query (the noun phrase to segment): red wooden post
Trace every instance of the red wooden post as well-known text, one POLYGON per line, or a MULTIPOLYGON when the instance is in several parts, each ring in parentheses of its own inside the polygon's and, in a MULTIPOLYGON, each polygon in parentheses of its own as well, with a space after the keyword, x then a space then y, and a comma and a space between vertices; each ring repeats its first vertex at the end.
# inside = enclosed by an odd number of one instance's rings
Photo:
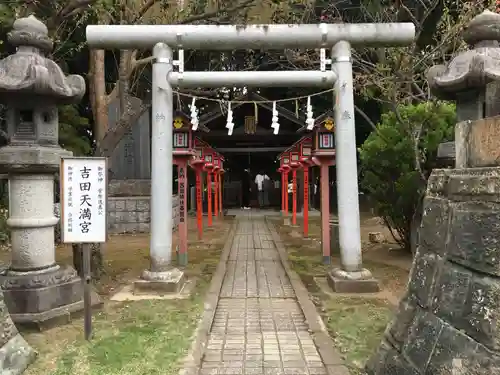
POLYGON ((281 205, 281 213, 283 216, 284 206, 284 189, 283 191, 284 179, 283 170, 280 166, 277 171, 280 173, 281 181, 280 185, 281 191, 280 197, 281 205))
POLYGON ((288 190, 288 175, 290 168, 290 155, 286 150, 281 156, 281 165, 283 181, 283 194, 284 198, 283 207, 283 214, 285 217, 288 216, 289 207, 288 190))
POLYGON ((214 192, 214 207, 213 214, 214 212, 214 217, 217 218, 219 214, 218 203, 218 190, 219 192, 218 185, 218 175, 217 170, 214 169, 214 175, 213 173, 214 182, 213 180, 214 192))
POLYGON ((203 237, 203 215, 202 192, 202 171, 200 170, 196 170, 196 200, 197 218, 198 238, 200 241, 203 237))
POLYGON ((297 211, 297 170, 294 168, 292 171, 292 225, 296 225, 297 223, 297 217, 296 219, 297 211))
POLYGON ((312 151, 312 139, 309 135, 300 139, 300 162, 302 166, 303 170, 303 193, 304 197, 303 202, 303 233, 304 237, 308 237, 309 223, 308 224, 309 216, 309 169, 311 161, 312 151))
POLYGON ((303 204, 304 205, 303 210, 303 233, 304 237, 308 237, 308 231, 309 225, 308 227, 309 199, 309 166, 304 164, 303 169, 303 180, 304 185, 303 190, 304 195, 303 204))
POLYGON ((219 192, 219 207, 221 219, 224 216, 223 211, 223 193, 222 195, 223 190, 222 185, 223 187, 223 173, 224 175, 225 171, 223 168, 224 157, 220 156, 219 160, 219 164, 220 168, 218 172, 219 172, 219 182, 218 186, 219 192))
POLYGON ((289 170, 285 171, 285 193, 286 191, 285 198, 285 216, 288 216, 289 210, 289 201, 288 188, 289 174, 289 170))
POLYGON ((194 145, 191 125, 188 119, 182 115, 177 115, 173 122, 173 161, 178 167, 178 185, 179 207, 179 246, 177 256, 179 266, 186 266, 188 261, 188 238, 187 218, 186 201, 188 180, 187 175, 187 167, 188 163, 195 155, 194 145))
POLYGON ((214 167, 213 161, 214 159, 214 149, 204 148, 204 156, 205 164, 204 168, 207 173, 207 212, 208 222, 207 224, 210 228, 213 224, 212 213, 213 204, 212 199, 212 175, 214 167))
POLYGON ((297 170, 300 166, 299 161, 299 152, 297 147, 293 147, 295 148, 290 152, 290 167, 292 170, 292 225, 297 225, 297 187, 297 170))
POLYGON ((325 263, 330 264, 330 232, 329 223, 330 215, 329 186, 329 166, 327 163, 323 163, 320 165, 320 169, 321 201, 321 227, 322 249, 323 259, 325 263))
POLYGON ((311 160, 312 152, 312 138, 309 136, 304 136, 300 141, 300 162, 304 175, 304 229, 304 237, 307 237, 309 234, 309 168, 312 162, 311 160))
POLYGON ((320 166, 320 172, 321 186, 320 190, 321 198, 321 221, 322 243, 323 262, 326 264, 331 264, 330 243, 330 230, 329 223, 330 219, 329 174, 329 166, 335 164, 335 140, 334 135, 335 127, 332 118, 328 117, 320 122, 315 124, 314 131, 314 135, 313 160, 316 165, 320 166))
POLYGON ((201 141, 196 137, 194 141, 196 152, 194 159, 190 163, 191 167, 195 170, 196 178, 196 206, 197 220, 198 238, 200 241, 203 237, 203 214, 202 191, 202 173, 204 165, 203 152, 203 147, 201 141))
POLYGON ((208 219, 208 225, 210 228, 213 224, 212 219, 212 174, 211 170, 207 170, 207 185, 208 205, 208 213, 207 211, 208 219))
POLYGON ((285 211, 285 197, 286 193, 285 186, 285 173, 282 169, 282 171, 280 171, 281 177, 281 211, 283 215, 285 211))
POLYGON ((186 265, 187 263, 188 234, 187 221, 186 198, 187 194, 187 159, 182 159, 178 161, 178 184, 179 206, 179 248, 178 257, 180 265, 186 265))

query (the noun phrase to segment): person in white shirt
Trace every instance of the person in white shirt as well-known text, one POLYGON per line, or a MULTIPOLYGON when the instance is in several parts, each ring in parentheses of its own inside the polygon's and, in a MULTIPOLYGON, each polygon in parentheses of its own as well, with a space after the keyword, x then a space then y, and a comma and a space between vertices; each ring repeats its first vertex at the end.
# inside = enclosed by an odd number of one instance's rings
POLYGON ((264 206, 265 200, 265 192, 266 192, 264 188, 265 183, 264 182, 271 179, 265 174, 261 171, 256 175, 255 180, 255 182, 257 186, 258 192, 258 196, 259 206, 262 208, 264 206))

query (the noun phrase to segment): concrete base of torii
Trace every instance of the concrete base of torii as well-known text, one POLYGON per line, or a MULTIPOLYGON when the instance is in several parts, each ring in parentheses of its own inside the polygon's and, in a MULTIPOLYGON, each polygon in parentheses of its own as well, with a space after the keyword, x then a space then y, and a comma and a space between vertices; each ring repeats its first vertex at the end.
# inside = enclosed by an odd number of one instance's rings
POLYGON ((351 272, 345 271, 339 268, 335 268, 327 274, 327 279, 328 283, 334 292, 339 293, 376 293, 380 291, 380 286, 378 280, 374 278, 369 270, 363 269, 360 271, 351 272))
POLYGON ((141 279, 134 282, 134 294, 138 295, 155 294, 175 294, 180 293, 186 282, 186 278, 184 272, 177 268, 172 267, 171 269, 165 271, 157 272, 147 270, 143 272, 141 279))

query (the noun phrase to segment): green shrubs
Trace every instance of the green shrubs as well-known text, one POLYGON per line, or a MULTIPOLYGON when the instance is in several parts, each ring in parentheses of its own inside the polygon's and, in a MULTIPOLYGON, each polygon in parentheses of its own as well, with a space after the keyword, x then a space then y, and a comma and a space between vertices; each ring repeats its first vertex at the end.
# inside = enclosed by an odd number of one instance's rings
POLYGON ((383 115, 381 121, 377 126, 377 132, 373 132, 367 139, 360 149, 361 168, 362 173, 361 186, 368 194, 376 212, 384 221, 394 235, 396 241, 406 249, 411 249, 411 243, 412 223, 419 209, 425 191, 427 179, 436 164, 437 150, 439 143, 452 139, 456 120, 455 105, 443 102, 428 102, 415 105, 402 105, 397 107, 397 113, 393 111, 383 115))

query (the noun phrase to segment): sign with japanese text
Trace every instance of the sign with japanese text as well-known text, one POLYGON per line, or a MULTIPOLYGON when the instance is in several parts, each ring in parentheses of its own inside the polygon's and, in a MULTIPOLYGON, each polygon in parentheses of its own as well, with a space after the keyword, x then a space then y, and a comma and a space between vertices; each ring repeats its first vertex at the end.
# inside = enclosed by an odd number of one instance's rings
POLYGON ((335 148, 334 138, 332 133, 319 133, 319 149, 331 149, 335 148))
POLYGON ((180 223, 184 223, 185 221, 185 207, 186 184, 186 170, 185 166, 181 165, 178 168, 178 183, 179 205, 179 219, 180 223))
POLYGON ((189 146, 189 136, 187 132, 179 132, 173 134, 173 147, 176 148, 188 148, 189 146))
POLYGON ((92 157, 76 157, 74 158, 62 158, 60 171, 61 202, 61 216, 62 240, 66 243, 98 243, 106 241, 107 219, 106 221, 107 180, 106 176, 107 170, 106 158, 92 157))

